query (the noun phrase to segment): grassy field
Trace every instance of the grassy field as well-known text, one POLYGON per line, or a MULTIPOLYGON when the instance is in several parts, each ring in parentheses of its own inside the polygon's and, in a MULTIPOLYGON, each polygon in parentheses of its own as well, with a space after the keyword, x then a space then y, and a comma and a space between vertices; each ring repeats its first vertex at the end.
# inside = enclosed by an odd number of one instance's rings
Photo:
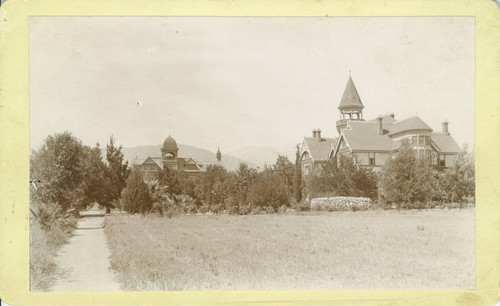
POLYGON ((135 215, 107 216, 105 229, 112 254, 111 263, 113 269, 117 271, 124 289, 141 291, 166 290, 331 290, 354 289, 471 289, 475 287, 475 226, 473 209, 457 210, 405 211, 382 211, 315 213, 300 215, 194 216, 182 216, 170 219, 164 217, 135 215))

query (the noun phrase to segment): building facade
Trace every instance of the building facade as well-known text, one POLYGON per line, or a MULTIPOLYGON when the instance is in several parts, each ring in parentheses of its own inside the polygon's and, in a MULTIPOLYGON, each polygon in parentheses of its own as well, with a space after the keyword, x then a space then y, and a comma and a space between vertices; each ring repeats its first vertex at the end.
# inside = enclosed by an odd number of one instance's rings
POLYGON ((303 174, 307 175, 318 165, 332 158, 338 159, 341 155, 349 155, 355 157, 359 165, 371 168, 376 171, 380 169, 391 155, 398 152, 403 140, 407 140, 411 145, 417 157, 424 158, 439 169, 443 169, 452 165, 460 148, 452 136, 448 128, 448 122, 442 122, 442 131, 435 131, 417 116, 398 121, 393 114, 378 117, 374 119, 365 121, 362 113, 364 106, 351 77, 349 77, 345 90, 338 108, 340 113, 340 118, 335 122, 339 137, 333 138, 326 138, 316 137, 319 130, 314 130, 312 138, 305 137, 300 148, 300 160, 303 174), (328 150, 326 144, 330 144, 328 150))
MULTIPOLYGON (((160 150, 161 154, 161 157, 153 157, 149 156, 144 159, 134 159, 132 163, 134 169, 140 170, 143 176, 146 181, 151 181, 156 180, 158 176, 158 172, 167 167, 172 170, 182 171, 192 176, 196 176, 206 171, 206 168, 213 163, 199 163, 190 157, 187 158, 178 156, 179 149, 175 140, 169 135, 167 139, 164 142, 160 150)), ((222 157, 219 148, 216 155, 217 160, 220 162, 222 157)))

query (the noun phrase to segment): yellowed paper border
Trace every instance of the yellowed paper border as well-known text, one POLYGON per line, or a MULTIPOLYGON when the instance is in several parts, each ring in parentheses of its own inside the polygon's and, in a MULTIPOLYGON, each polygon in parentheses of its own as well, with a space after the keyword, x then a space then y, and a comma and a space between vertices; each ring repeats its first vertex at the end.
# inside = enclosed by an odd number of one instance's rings
POLYGON ((395 0, 391 1, 231 1, 227 0, 211 1, 161 1, 101 0, 97 1, 81 0, 7 0, 0 9, 0 298, 11 305, 73 304, 244 304, 260 304, 264 302, 271 304, 344 305, 495 305, 499 299, 500 261, 500 189, 499 185, 500 103, 500 9, 492 0, 446 1, 395 0), (50 16, 105 16, 388 16, 474 16, 476 21, 476 177, 477 186, 476 231, 476 290, 462 291, 324 291, 242 292, 67 293, 29 293, 29 234, 28 230, 29 154, 29 84, 28 61, 28 17, 41 15, 50 16))

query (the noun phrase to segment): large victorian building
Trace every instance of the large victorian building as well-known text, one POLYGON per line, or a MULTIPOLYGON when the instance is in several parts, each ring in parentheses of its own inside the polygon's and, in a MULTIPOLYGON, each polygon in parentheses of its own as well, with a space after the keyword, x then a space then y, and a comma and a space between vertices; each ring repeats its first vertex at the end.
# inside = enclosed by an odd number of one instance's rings
MULTIPOLYGON (((178 152, 179 150, 176 141, 169 135, 167 139, 164 142, 161 148, 161 157, 152 157, 150 156, 144 159, 134 159, 132 163, 134 169, 137 169, 142 172, 143 176, 146 181, 156 180, 157 178, 158 172, 167 167, 171 169, 185 172, 192 176, 198 175, 206 171, 207 166, 215 163, 199 163, 189 157, 187 158, 178 156, 178 152)), ((218 163, 220 163, 222 157, 219 148, 216 155, 218 163)))
POLYGON ((417 116, 398 121, 393 114, 379 117, 371 120, 365 121, 362 113, 364 106, 351 77, 349 77, 345 90, 338 108, 340 112, 340 118, 336 123, 336 127, 339 134, 336 138, 323 138, 319 129, 313 130, 312 137, 305 137, 299 149, 302 172, 305 176, 316 167, 332 158, 338 158, 342 155, 349 155, 354 156, 360 165, 372 168, 376 170, 380 169, 390 155, 396 153, 399 149, 403 140, 407 139, 414 149, 417 156, 425 159, 431 164, 441 169, 450 166, 453 162, 460 149, 448 130, 448 122, 443 122, 441 131, 436 132, 417 116))

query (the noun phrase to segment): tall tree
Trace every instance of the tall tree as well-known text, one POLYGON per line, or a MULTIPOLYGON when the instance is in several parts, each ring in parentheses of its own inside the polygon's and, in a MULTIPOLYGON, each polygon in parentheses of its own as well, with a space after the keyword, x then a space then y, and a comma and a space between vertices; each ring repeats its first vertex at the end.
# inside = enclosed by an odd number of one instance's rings
POLYGON ((128 178, 124 189, 122 195, 122 209, 132 214, 139 213, 145 214, 147 212, 152 208, 153 202, 153 198, 151 194, 149 186, 145 183, 140 171, 134 170, 128 178))
POLYGON ((102 153, 98 142, 95 147, 91 148, 87 146, 83 147, 85 157, 83 161, 83 174, 84 178, 83 185, 86 204, 96 202, 108 208, 112 200, 112 186, 110 178, 108 174, 108 169, 102 158, 102 153))
POLYGON ((379 174, 379 188, 382 198, 389 202, 398 204, 398 208, 404 203, 427 202, 433 195, 433 190, 435 174, 435 170, 423 159, 417 158, 411 146, 408 141, 404 140, 398 152, 393 158, 389 158, 383 167, 379 174))
POLYGON ((56 134, 47 137, 41 148, 37 151, 33 151, 30 160, 30 180, 42 181, 33 195, 35 199, 45 203, 57 203, 64 211, 70 208, 77 208, 81 207, 83 196, 83 183, 84 177, 82 169, 82 163, 84 155, 83 149, 81 141, 72 136, 70 132, 66 131, 64 133, 56 134))
POLYGON ((475 194, 475 161, 473 153, 468 152, 468 147, 464 146, 457 156, 453 165, 446 170, 443 184, 445 187, 448 199, 451 202, 458 202, 463 203, 470 199, 474 200, 475 194))
POLYGON ((296 152, 295 168, 294 175, 294 194, 296 202, 300 202, 302 199, 302 174, 300 162, 300 154, 299 145, 297 145, 296 152))
POLYGON ((126 185, 127 179, 132 170, 128 166, 128 161, 124 161, 124 157, 122 151, 122 146, 116 147, 114 137, 110 135, 110 140, 106 147, 106 158, 108 166, 108 176, 110 180, 111 186, 111 193, 110 197, 109 197, 111 201, 115 200, 119 198, 123 189, 126 185))
POLYGON ((293 193, 294 183, 294 175, 295 169, 293 163, 289 160, 287 156, 282 155, 278 155, 275 165, 273 167, 274 171, 282 178, 288 190, 288 193, 291 194, 293 193))

